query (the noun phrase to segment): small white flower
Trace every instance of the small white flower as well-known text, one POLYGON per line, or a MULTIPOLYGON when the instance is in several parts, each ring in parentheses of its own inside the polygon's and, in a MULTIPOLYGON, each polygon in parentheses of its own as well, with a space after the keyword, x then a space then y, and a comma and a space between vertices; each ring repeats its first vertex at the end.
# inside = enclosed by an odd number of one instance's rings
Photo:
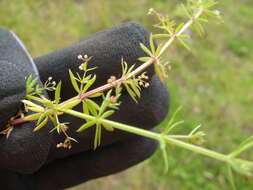
POLYGON ((153 14, 155 10, 153 9, 155 8, 150 8, 148 12, 148 16, 149 15, 153 14))
POLYGON ((145 87, 144 85, 145 88, 149 87, 149 83, 145 83, 145 87))
POLYGON ((82 63, 79 67, 79 70, 83 70, 83 64, 82 63))
POLYGON ((139 85, 142 86, 145 84, 141 81, 139 81, 139 85))
POLYGON ((80 60, 84 58, 83 57, 82 55, 78 55, 78 57, 76 57, 80 60))
POLYGON ((84 57, 84 59, 88 59, 88 55, 84 55, 83 59, 84 57))
POLYGON ((51 75, 48 79, 48 81, 51 81, 52 79, 51 75))

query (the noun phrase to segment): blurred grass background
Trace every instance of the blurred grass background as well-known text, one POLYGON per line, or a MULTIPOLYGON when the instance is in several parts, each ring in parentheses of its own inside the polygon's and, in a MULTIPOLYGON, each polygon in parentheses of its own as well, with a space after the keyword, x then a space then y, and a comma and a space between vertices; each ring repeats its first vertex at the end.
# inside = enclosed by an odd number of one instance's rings
MULTIPOLYGON (((224 15, 225 24, 211 24, 206 27, 207 34, 202 39, 193 34, 192 53, 178 46, 171 47, 167 55, 172 64, 173 70, 169 75, 168 85, 171 91, 172 106, 170 114, 179 106, 183 105, 183 111, 179 114, 179 119, 185 120, 185 124, 173 132, 178 134, 187 132, 199 123, 203 124, 203 129, 207 134, 205 146, 221 152, 227 153, 253 132, 253 119, 252 115, 253 101, 253 0, 221 0, 219 8, 224 15)), ((155 19, 147 15, 148 8, 152 7, 161 12, 169 14, 173 18, 182 19, 182 13, 177 7, 182 1, 176 0, 65 0, 0 0, 0 27, 12 30, 22 39, 33 57, 45 54, 73 43, 97 31, 128 21, 138 21, 150 30, 154 31, 152 25, 156 23, 155 19)), ((150 159, 141 164, 119 174, 92 181, 70 189, 73 190, 87 189, 92 190, 109 190, 113 189, 122 190, 137 190, 141 189, 150 190, 156 189, 161 190, 193 190, 197 189, 214 190, 220 189, 225 190, 231 189, 227 179, 226 168, 223 164, 181 149, 169 146, 169 158, 170 168, 167 174, 163 174, 163 161, 159 151, 150 159)), ((253 189, 253 179, 236 176, 236 184, 239 189, 253 189)), ((242 155, 246 158, 252 159, 253 152, 242 155)))

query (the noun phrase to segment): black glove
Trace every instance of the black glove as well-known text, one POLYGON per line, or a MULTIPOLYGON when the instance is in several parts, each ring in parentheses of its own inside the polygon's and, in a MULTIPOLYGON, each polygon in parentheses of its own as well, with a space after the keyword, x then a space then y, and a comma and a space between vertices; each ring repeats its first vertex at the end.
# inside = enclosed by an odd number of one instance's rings
MULTIPOLYGON (((72 150, 57 149, 55 145, 63 140, 63 136, 56 134, 49 134, 49 130, 53 127, 49 124, 37 133, 32 132, 36 122, 30 122, 15 126, 13 131, 7 140, 3 135, 0 139, 0 186, 6 189, 60 189, 72 186, 91 179, 111 174, 129 167, 147 158, 155 151, 157 143, 152 140, 132 135, 119 131, 112 132, 102 131, 102 146, 95 151, 92 144, 94 136, 94 128, 81 133, 76 134, 75 130, 83 124, 83 120, 78 119, 71 116, 63 116, 60 121, 67 121, 71 123, 69 132, 71 136, 78 140, 79 144, 73 144, 72 150)), ((50 76, 63 82, 62 101, 75 95, 70 83, 68 73, 68 68, 77 72, 79 64, 77 58, 78 54, 93 56, 90 66, 97 66, 97 82, 95 86, 105 83, 111 75, 119 76, 121 69, 120 61, 122 56, 128 63, 134 63, 138 57, 144 56, 143 51, 139 47, 140 41, 148 46, 148 33, 144 28, 135 23, 127 23, 96 34, 74 45, 55 52, 49 55, 34 59, 39 71, 39 75, 37 69, 31 58, 20 41, 11 33, 5 30, 0 30, 0 66, 1 70, 0 75, 0 125, 4 126, 9 119, 16 113, 21 106, 20 100, 25 96, 25 77, 31 75, 39 77, 43 83, 50 76)), ((142 95, 137 105, 125 92, 121 98, 122 104, 119 111, 110 119, 148 129, 159 123, 164 117, 168 110, 168 92, 166 88, 153 74, 152 69, 149 69, 149 74, 152 78, 150 87, 143 90, 142 95)))

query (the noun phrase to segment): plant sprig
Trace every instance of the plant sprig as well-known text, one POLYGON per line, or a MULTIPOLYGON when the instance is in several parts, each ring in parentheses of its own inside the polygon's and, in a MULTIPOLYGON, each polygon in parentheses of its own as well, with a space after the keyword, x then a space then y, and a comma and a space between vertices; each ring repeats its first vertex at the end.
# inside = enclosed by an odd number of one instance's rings
POLYGON ((27 93, 26 100, 22 100, 26 109, 34 112, 34 114, 11 120, 8 124, 13 126, 17 124, 33 120, 37 120, 37 125, 34 130, 39 131, 50 120, 54 125, 52 131, 56 130, 59 133, 64 133, 66 137, 63 143, 59 143, 56 147, 71 148, 71 142, 76 140, 68 136, 67 132, 68 128, 68 123, 60 123, 58 115, 67 114, 83 119, 84 123, 76 132, 82 132, 91 127, 95 127, 94 149, 101 145, 102 128, 112 132, 115 129, 121 130, 154 139, 160 142, 160 147, 162 150, 165 162, 165 170, 169 169, 166 148, 168 143, 224 162, 228 165, 231 180, 232 173, 231 168, 240 173, 246 175, 251 175, 253 168, 253 162, 237 158, 240 154, 246 151, 253 146, 253 138, 251 137, 243 142, 237 149, 228 154, 222 154, 200 146, 203 143, 205 134, 199 130, 200 126, 195 127, 188 135, 170 135, 171 131, 176 127, 183 124, 183 121, 176 121, 176 115, 180 109, 174 113, 162 133, 157 133, 138 128, 109 120, 111 115, 118 109, 120 104, 119 99, 124 88, 136 103, 141 95, 142 88, 150 86, 145 71, 149 66, 154 66, 155 72, 162 81, 165 81, 169 67, 168 63, 162 60, 162 56, 175 40, 181 43, 186 49, 190 50, 189 46, 184 39, 190 37, 184 33, 188 28, 193 27, 201 37, 204 33, 203 23, 208 23, 209 17, 220 18, 220 12, 214 9, 218 2, 211 0, 188 0, 188 4, 182 6, 189 20, 187 22, 178 24, 167 16, 158 13, 153 9, 149 9, 149 14, 154 15, 158 18, 159 22, 155 27, 161 29, 163 33, 157 34, 150 34, 149 48, 142 44, 139 45, 147 55, 138 59, 143 63, 137 67, 134 65, 129 68, 126 62, 122 59, 122 76, 118 79, 114 76, 110 77, 106 84, 94 89, 89 90, 96 80, 96 75, 87 74, 96 68, 87 68, 91 57, 79 55, 78 58, 84 62, 78 67, 83 73, 82 77, 79 73, 73 73, 69 70, 70 79, 74 89, 78 95, 64 102, 60 102, 61 82, 56 85, 50 77, 45 85, 41 89, 37 84, 37 79, 33 79, 30 75, 27 81, 27 93), (54 100, 50 100, 43 95, 43 90, 55 90, 55 96, 54 100), (103 100, 100 106, 91 98, 102 96, 103 100), (78 112, 72 109, 79 104, 83 105, 83 112, 78 112), (159 39, 167 40, 163 44, 155 45, 154 39, 159 39))

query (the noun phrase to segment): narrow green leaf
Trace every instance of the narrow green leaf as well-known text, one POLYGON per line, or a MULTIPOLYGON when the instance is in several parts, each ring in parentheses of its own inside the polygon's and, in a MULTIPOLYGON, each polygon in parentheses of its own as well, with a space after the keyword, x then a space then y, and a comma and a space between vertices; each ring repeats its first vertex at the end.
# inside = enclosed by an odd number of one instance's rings
POLYGON ((154 35, 150 34, 150 40, 149 40, 151 51, 154 56, 155 53, 155 45, 153 40, 153 36, 154 35))
POLYGON ((90 99, 86 99, 87 102, 91 104, 89 105, 91 105, 97 110, 101 109, 100 108, 100 106, 92 100, 90 99))
POLYGON ((93 105, 95 105, 93 101, 89 100, 91 101, 87 100, 86 101, 87 105, 90 112, 93 116, 97 116, 98 115, 96 106, 93 105))
POLYGON ((38 82, 38 78, 35 78, 35 79, 31 81, 30 86, 30 87, 34 87, 37 83, 38 82))
POLYGON ((232 188, 232 190, 237 190, 234 179, 233 172, 231 168, 231 166, 227 165, 228 174, 227 178, 228 176, 228 180, 232 188))
POLYGON ((89 114, 89 110, 86 102, 84 100, 82 104, 83 112, 83 113, 88 114, 89 114))
POLYGON ((53 115, 49 115, 48 114, 49 118, 55 127, 56 125, 57 127, 56 115, 55 114, 53 115))
POLYGON ((125 76, 127 71, 128 65, 127 67, 126 61, 125 63, 122 57, 121 61, 122 71, 122 76, 125 76))
POLYGON ((244 145, 249 143, 252 142, 253 142, 253 135, 252 135, 249 137, 241 143, 239 147, 241 146, 245 146, 244 145))
POLYGON ((90 121, 81 126, 77 131, 77 132, 81 132, 96 124, 96 120, 92 120, 94 121, 90 121))
POLYGON ((62 82, 60 81, 57 85, 55 92, 55 102, 57 105, 60 101, 60 97, 61 89, 62 82))
POLYGON ((29 105, 28 106, 37 108, 43 111, 44 109, 44 108, 30 101, 26 100, 22 100, 22 101, 25 105, 29 105))
POLYGON ((39 130, 47 124, 48 118, 47 116, 37 127, 36 125, 36 129, 35 127, 33 131, 35 132, 39 130))
POLYGON ((30 95, 27 95, 26 98, 28 100, 32 100, 42 103, 46 103, 44 102, 48 101, 43 98, 38 97, 30 95))
POLYGON ((34 89, 33 87, 34 85, 32 83, 32 75, 29 75, 29 76, 26 81, 26 95, 30 94, 34 89))
POLYGON ((183 45, 188 51, 192 51, 191 50, 187 43, 183 40, 179 38, 178 39, 182 46, 183 45))
POLYGON ((195 134, 199 129, 200 127, 201 129, 202 125, 199 125, 193 129, 189 134, 189 136, 191 136, 195 134))
POLYGON ((126 84, 124 84, 125 87, 127 91, 133 100, 137 103, 138 103, 138 102, 135 97, 137 96, 135 94, 130 87, 126 84))
POLYGON ((102 96, 103 93, 95 93, 97 94, 90 95, 89 98, 95 98, 101 96, 102 96))
POLYGON ((32 80, 32 75, 28 75, 30 76, 26 79, 26 86, 30 86, 30 84, 32 80))
POLYGON ((139 97, 141 96, 141 94, 138 88, 134 82, 133 80, 129 80, 129 83, 131 87, 135 94, 139 97))
POLYGON ((41 114, 37 122, 37 126, 38 125, 43 121, 41 120, 44 120, 47 115, 48 114, 45 113, 41 114))
POLYGON ((180 35, 177 37, 184 38, 189 38, 191 36, 183 34, 181 35, 180 35))
POLYGON ((196 20, 203 22, 208 23, 208 20, 203 18, 199 18, 196 20))
POLYGON ((92 79, 89 80, 88 83, 87 82, 84 88, 83 87, 83 92, 86 92, 90 87, 91 86, 93 85, 96 79, 96 75, 95 74, 92 78, 92 79))
POLYGON ((110 111, 106 111, 106 112, 102 114, 101 118, 107 118, 114 114, 116 112, 113 110, 108 110, 110 111))
POLYGON ((159 44, 156 50, 155 54, 157 57, 160 53, 162 46, 162 44, 159 44))
POLYGON ((99 128, 97 124, 96 128, 94 142, 94 150, 98 147, 99 141, 99 128))
POLYGON ((205 7, 208 9, 209 9, 219 4, 217 1, 211 1, 207 3, 205 7))
POLYGON ((154 65, 155 72, 161 81, 163 82, 165 79, 163 71, 161 68, 163 66, 161 66, 157 64, 154 65))
POLYGON ((232 158, 229 162, 230 166, 236 171, 241 174, 249 176, 250 175, 252 175, 253 168, 248 165, 242 164, 237 161, 233 159, 232 158))
POLYGON ((35 112, 44 112, 44 109, 39 108, 35 107, 29 107, 28 105, 27 109, 32 111, 35 112))
POLYGON ((183 3, 181 5, 184 10, 189 18, 192 19, 192 17, 188 10, 183 3))
POLYGON ((56 129, 57 131, 57 127, 55 127, 48 132, 51 133, 55 131, 56 129))
POLYGON ((81 103, 81 100, 80 99, 77 99, 73 100, 70 102, 64 104, 60 106, 57 107, 60 109, 71 109, 80 103, 81 103))
POLYGON ((205 13, 210 16, 218 18, 216 17, 218 16, 216 10, 205 10, 205 13))
POLYGON ((71 82, 73 86, 77 93, 78 92, 79 94, 80 90, 78 84, 74 75, 71 70, 69 70, 69 74, 70 76, 71 82))
POLYGON ((128 70, 126 74, 127 75, 133 71, 135 66, 135 64, 131 66, 128 70))
POLYGON ((49 101, 45 101, 43 105, 48 108, 52 108, 52 109, 56 107, 56 106, 52 101, 48 100, 49 101))
POLYGON ((111 132, 114 131, 114 128, 108 125, 103 123, 102 126, 103 124, 103 126, 106 130, 111 132))
POLYGON ((233 157, 235 157, 239 155, 243 152, 244 152, 249 149, 253 147, 253 142, 248 142, 250 143, 245 144, 242 146, 240 146, 235 150, 231 153, 229 155, 233 157))
POLYGON ((153 57, 153 54, 152 53, 144 44, 140 43, 140 45, 144 52, 150 56, 151 57, 153 57))
POLYGON ((167 125, 167 126, 171 126, 174 122, 175 119, 178 114, 182 109, 182 106, 178 107, 174 113, 172 115, 167 125))
POLYGON ((101 107, 100 105, 99 114, 101 116, 103 114, 109 104, 110 99, 112 91, 113 90, 111 90, 107 92, 106 96, 103 101, 101 107))
POLYGON ((176 29, 175 32, 176 34, 180 32, 179 31, 183 28, 184 24, 185 23, 181 23, 176 29))
POLYGON ((137 59, 142 62, 146 62, 150 60, 150 57, 141 57, 137 59))
POLYGON ((166 34, 155 34, 154 33, 153 38, 158 39, 164 38, 168 38, 172 35, 166 34))
POLYGON ((168 165, 168 160, 166 148, 166 143, 162 140, 160 140, 160 149, 161 147, 162 154, 164 161, 164 166, 165 164, 164 168, 164 172, 167 173, 169 166, 168 168, 169 163, 168 165))
POLYGON ((194 25, 195 30, 196 30, 200 37, 202 37, 205 33, 204 29, 200 23, 196 22, 194 25))
POLYGON ((36 120, 40 117, 41 113, 35 113, 37 114, 32 114, 28 116, 25 116, 24 119, 25 120, 27 121, 36 120))
POLYGON ((87 73, 88 71, 92 71, 96 69, 97 69, 97 67, 94 67, 87 69, 87 73))
POLYGON ((165 135, 169 134, 170 131, 176 127, 184 123, 184 121, 180 121, 176 122, 169 126, 165 128, 164 132, 163 133, 163 134, 167 134, 165 135))
POLYGON ((98 135, 98 146, 102 145, 101 144, 101 131, 102 133, 101 125, 99 124, 96 126, 99 128, 98 131, 99 132, 98 135))

